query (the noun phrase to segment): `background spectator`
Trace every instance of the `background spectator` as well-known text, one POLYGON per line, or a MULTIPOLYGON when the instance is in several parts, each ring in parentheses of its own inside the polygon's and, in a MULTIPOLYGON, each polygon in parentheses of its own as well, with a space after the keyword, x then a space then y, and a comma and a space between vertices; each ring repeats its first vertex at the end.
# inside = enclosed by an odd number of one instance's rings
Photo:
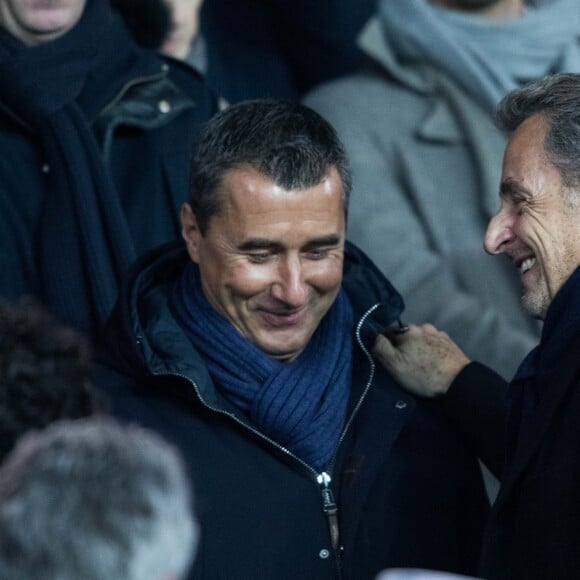
POLYGON ((89 384, 89 351, 86 340, 77 332, 60 324, 30 299, 23 299, 14 305, 0 300, 0 460, 8 453, 21 435, 32 429, 40 429, 57 420, 66 418, 73 419, 87 416, 96 411, 99 406, 89 384))
POLYGON ((42 432, 29 434, 19 443, 0 470, 0 577, 4 580, 161 580, 183 578, 192 558, 197 540, 197 529, 192 516, 190 491, 178 453, 156 435, 135 427, 122 428, 108 419, 57 423, 42 432))
POLYGON ((107 0, 59 0, 47 3, 0 0, 0 143, 0 295, 12 300, 23 294, 36 295, 60 319, 92 334, 97 333, 116 299, 119 280, 138 255, 179 235, 178 211, 186 195, 190 147, 199 125, 217 109, 215 99, 194 70, 174 60, 166 60, 136 45, 121 18, 110 9, 107 0))
POLYGON ((207 80, 219 95, 232 102, 261 97, 296 98, 319 83, 354 71, 365 59, 355 43, 355 37, 374 10, 375 0, 255 0, 212 0, 204 3, 202 10, 201 30, 207 46, 207 80))

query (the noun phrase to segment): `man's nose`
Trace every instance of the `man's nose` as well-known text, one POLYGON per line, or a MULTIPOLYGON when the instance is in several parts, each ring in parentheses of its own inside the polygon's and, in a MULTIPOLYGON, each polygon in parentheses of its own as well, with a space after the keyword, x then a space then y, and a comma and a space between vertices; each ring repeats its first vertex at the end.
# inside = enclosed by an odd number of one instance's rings
POLYGON ((278 269, 278 274, 277 279, 272 286, 272 294, 278 300, 283 302, 287 305, 293 307, 300 307, 308 300, 308 286, 304 279, 304 271, 301 262, 299 258, 288 258, 280 262, 278 269))
POLYGON ((484 250, 490 254, 498 254, 504 252, 506 246, 515 238, 512 227, 512 223, 513 219, 505 212, 500 210, 496 215, 492 217, 488 225, 484 240, 484 250))

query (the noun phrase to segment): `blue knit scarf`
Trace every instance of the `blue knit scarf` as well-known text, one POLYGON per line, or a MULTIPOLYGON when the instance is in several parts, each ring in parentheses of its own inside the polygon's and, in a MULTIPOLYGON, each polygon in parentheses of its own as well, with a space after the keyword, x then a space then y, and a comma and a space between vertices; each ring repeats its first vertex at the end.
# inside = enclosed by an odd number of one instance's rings
POLYGON ((322 321, 303 352, 293 362, 281 362, 264 353, 245 338, 209 304, 202 291, 197 264, 190 263, 173 286, 170 297, 172 312, 191 342, 204 358, 210 373, 222 393, 236 406, 244 412, 261 432, 292 452, 317 470, 322 470, 330 460, 344 424, 351 380, 353 315, 351 306, 344 290, 340 291, 334 303, 322 321))

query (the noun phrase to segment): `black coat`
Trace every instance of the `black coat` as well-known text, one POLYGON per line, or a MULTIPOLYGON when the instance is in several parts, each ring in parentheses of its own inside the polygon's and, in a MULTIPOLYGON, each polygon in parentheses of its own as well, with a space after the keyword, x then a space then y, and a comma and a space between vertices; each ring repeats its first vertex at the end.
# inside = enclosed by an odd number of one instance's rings
POLYGON ((356 38, 365 23, 373 14, 376 2, 371 0, 294 0, 212 0, 204 3, 201 13, 201 29, 207 45, 207 78, 212 87, 231 103, 253 98, 276 98, 297 99, 319 83, 356 72, 365 63, 365 57, 356 45, 356 38))
POLYGON ((559 291, 548 312, 540 345, 536 352, 533 379, 526 382, 524 389, 532 389, 538 396, 537 402, 526 409, 522 399, 514 398, 514 381, 511 386, 510 397, 506 397, 506 383, 497 375, 482 365, 471 363, 454 381, 447 397, 447 410, 488 465, 501 479, 500 492, 491 513, 485 536, 480 575, 493 580, 576 579, 580 570, 580 412, 580 300, 578 296, 580 273, 580 269, 566 285, 567 300, 559 291))
MULTIPOLYGON (((125 31, 122 44, 116 44, 105 35, 100 41, 99 52, 86 82, 76 100, 93 133, 106 170, 111 176, 128 224, 136 255, 179 236, 179 209, 187 195, 190 149, 200 124, 216 111, 216 101, 197 73, 179 62, 158 57, 151 52, 137 48, 125 31)), ((0 99, 0 295, 13 300, 24 294, 32 294, 45 301, 45 275, 69 278, 71 287, 84 284, 78 275, 71 276, 71 265, 57 260, 41 275, 40 252, 46 242, 42 225, 48 204, 54 203, 47 195, 47 181, 54 169, 47 165, 47 153, 34 126, 19 114, 11 103, 0 99)), ((38 91, 50 90, 41 85, 38 91)))
MULTIPOLYGON (((282 580, 338 578, 337 563, 331 547, 328 522, 322 508, 322 497, 315 470, 260 434, 215 388, 204 364, 169 312, 165 287, 180 272, 189 259, 180 243, 150 256, 136 268, 111 319, 96 382, 110 397, 113 415, 159 431, 181 450, 192 474, 202 538, 191 579, 282 580)), ((379 570, 391 566, 415 566, 473 574, 488 506, 477 462, 441 415, 435 403, 417 401, 399 389, 388 374, 375 366, 367 347, 379 330, 397 319, 402 307, 401 299, 363 254, 350 246, 347 256, 344 284, 361 325, 354 358, 350 412, 353 418, 332 465, 328 469, 332 477, 331 487, 338 504, 343 579, 371 580, 379 570)))

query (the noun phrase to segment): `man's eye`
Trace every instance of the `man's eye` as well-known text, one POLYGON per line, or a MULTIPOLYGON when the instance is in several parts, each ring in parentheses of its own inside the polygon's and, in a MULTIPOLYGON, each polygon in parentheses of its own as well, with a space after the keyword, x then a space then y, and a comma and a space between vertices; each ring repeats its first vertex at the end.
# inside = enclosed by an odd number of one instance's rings
POLYGON ((523 197, 514 197, 513 200, 513 204, 517 213, 518 216, 522 215, 527 207, 527 199, 523 197))
POLYGON ((330 251, 329 249, 313 249, 306 252, 306 256, 310 259, 315 260, 319 260, 323 259, 327 257, 330 251))
POLYGON ((267 252, 261 252, 259 253, 252 253, 248 254, 248 257, 251 262, 256 263, 263 263, 267 262, 270 258, 271 254, 267 252))

